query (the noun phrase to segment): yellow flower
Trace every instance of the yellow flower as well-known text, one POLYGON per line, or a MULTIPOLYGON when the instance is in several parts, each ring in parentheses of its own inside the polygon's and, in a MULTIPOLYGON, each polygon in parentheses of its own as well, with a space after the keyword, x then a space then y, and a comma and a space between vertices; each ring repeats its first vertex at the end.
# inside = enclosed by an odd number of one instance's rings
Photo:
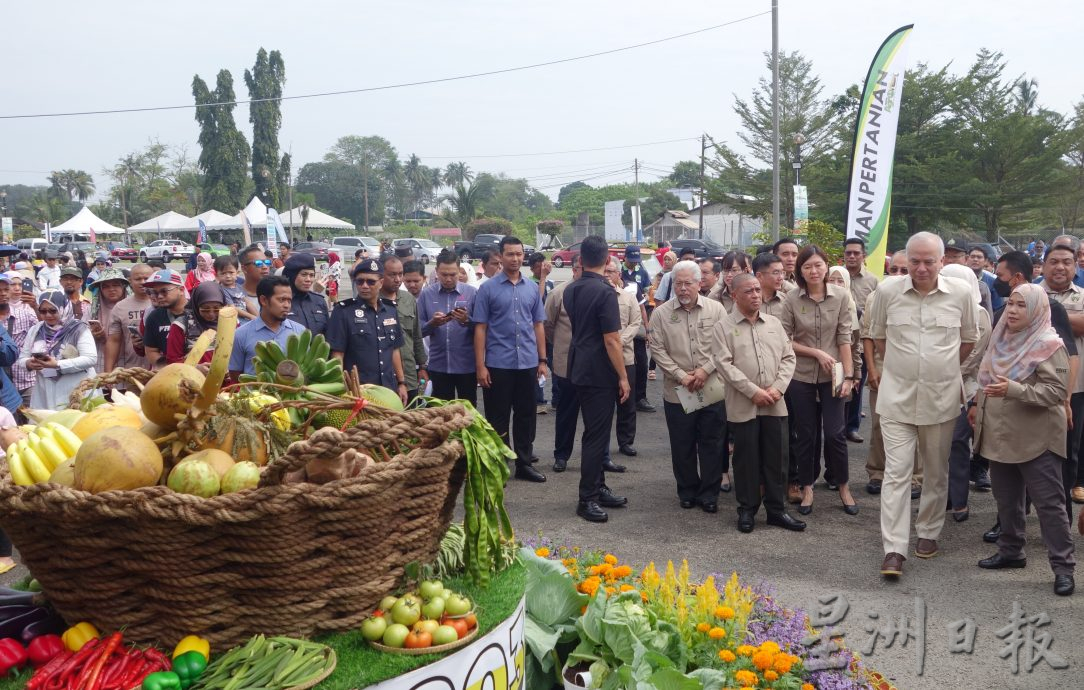
POLYGON ((718 652, 719 658, 726 663, 730 663, 736 660, 736 656, 731 650, 727 649, 723 649, 718 652))
POLYGON ((804 683, 801 687, 801 690, 816 690, 814 686, 813 685, 808 683, 804 683))
POLYGON ((740 689, 742 690, 755 690, 755 688, 746 686, 748 687, 744 687, 740 689))
POLYGON ((763 671, 772 667, 773 661, 773 655, 767 651, 761 650, 753 654, 752 661, 758 670, 763 671))
POLYGON ((758 676, 754 673, 744 669, 743 669, 735 672, 734 677, 736 682, 737 682, 744 686, 754 687, 758 684, 759 680, 758 676))
POLYGON ((632 568, 627 565, 621 565, 614 568, 612 572, 615 578, 619 579, 627 577, 632 574, 632 568))
POLYGON ((775 671, 771 670, 766 670, 764 673, 764 679, 769 682, 773 682, 779 679, 779 675, 775 671))
POLYGON ((535 552, 538 557, 544 558, 548 558, 551 553, 549 548, 545 547, 539 547, 535 552))
POLYGON ((707 623, 702 622, 697 625, 697 631, 703 633, 708 632, 712 627, 707 623))
POLYGON ((615 555, 610 554, 606 554, 603 559, 605 563, 612 566, 617 565, 618 561, 615 555))
POLYGON ((744 656, 752 656, 756 649, 755 647, 748 645, 742 645, 737 648, 737 654, 744 656))
POLYGON ((614 594, 616 590, 612 587, 607 586, 609 587, 605 587, 605 591, 608 596, 614 594))
POLYGON ((623 592, 634 591, 635 588, 631 585, 627 584, 621 584, 620 587, 620 592, 623 592))
POLYGON ((728 606, 720 606, 715 609, 714 613, 716 617, 725 620, 729 620, 733 618, 735 614, 734 610, 728 606))
POLYGON ((726 636, 726 631, 723 629, 718 627, 714 627, 709 630, 708 634, 711 639, 716 640, 720 640, 726 636))

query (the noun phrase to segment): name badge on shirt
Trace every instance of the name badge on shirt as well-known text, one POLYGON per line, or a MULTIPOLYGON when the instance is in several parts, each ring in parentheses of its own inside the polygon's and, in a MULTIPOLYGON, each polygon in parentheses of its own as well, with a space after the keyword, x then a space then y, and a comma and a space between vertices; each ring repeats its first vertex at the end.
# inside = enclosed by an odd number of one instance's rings
POLYGON ((383 324, 385 326, 392 326, 396 324, 397 322, 395 318, 389 318, 391 317, 384 319, 383 324))

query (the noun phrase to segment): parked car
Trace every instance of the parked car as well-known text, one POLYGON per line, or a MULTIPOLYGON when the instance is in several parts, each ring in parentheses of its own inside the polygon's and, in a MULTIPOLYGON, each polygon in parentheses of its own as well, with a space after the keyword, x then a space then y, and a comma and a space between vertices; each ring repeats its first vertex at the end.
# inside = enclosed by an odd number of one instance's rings
POLYGON ((376 257, 380 255, 380 242, 373 237, 363 236, 344 236, 332 238, 330 251, 334 251, 346 265, 352 265, 358 250, 364 248, 368 250, 369 256, 376 257))
POLYGON ((304 253, 313 255, 317 260, 324 261, 328 261, 328 252, 333 246, 324 242, 306 242, 295 243, 292 251, 298 253, 304 253))
POLYGON ((200 243, 197 250, 201 253, 205 252, 210 254, 214 258, 221 256, 225 256, 230 254, 230 248, 227 246, 222 244, 200 243))
POLYGON ((42 238, 24 238, 16 241, 15 245, 19 250, 32 256, 35 251, 47 249, 48 243, 46 239, 42 238))
POLYGON ((688 248, 692 248, 695 252, 696 259, 705 258, 711 258, 721 261, 728 250, 710 239, 676 239, 671 241, 671 250, 680 256, 681 250, 688 248))
POLYGON ((442 249, 440 245, 431 240, 422 238, 406 238, 393 240, 393 248, 398 248, 404 246, 408 246, 411 250, 414 259, 420 261, 424 264, 435 263, 437 257, 442 249))
POLYGON ((109 252, 114 260, 127 260, 131 262, 137 261, 138 257, 138 252, 133 248, 118 243, 114 243, 113 249, 109 252))
POLYGON ((161 259, 166 264, 174 258, 187 259, 196 252, 195 247, 180 240, 170 239, 160 239, 152 242, 141 249, 139 253, 140 262, 145 262, 149 259, 161 259))
POLYGON ((83 241, 68 241, 60 244, 57 249, 58 253, 83 251, 91 263, 93 261, 93 257, 100 249, 95 243, 83 241))

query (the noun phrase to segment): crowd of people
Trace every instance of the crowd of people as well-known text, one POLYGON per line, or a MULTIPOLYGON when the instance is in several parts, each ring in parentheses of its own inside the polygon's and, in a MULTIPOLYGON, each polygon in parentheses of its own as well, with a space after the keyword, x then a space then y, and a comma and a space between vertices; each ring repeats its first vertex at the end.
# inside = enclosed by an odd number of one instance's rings
POLYGON ((509 235, 475 267, 446 249, 429 268, 405 252, 357 253, 341 290, 343 261, 331 254, 327 266, 283 243, 275 256, 258 244, 222 256, 196 255, 184 275, 163 265, 137 263, 123 271, 101 255, 93 264, 47 253, 40 262, 16 261, 0 277, 0 399, 13 424, 22 421, 20 407, 60 409, 82 380, 119 368, 156 368, 184 360, 203 331, 214 328, 222 307, 236 307, 241 320, 230 355, 230 376, 252 373, 256 344, 308 330, 325 336, 334 354, 363 381, 394 389, 405 403, 422 394, 476 403, 480 388, 485 415, 515 453, 515 479, 545 483, 535 446, 536 417, 552 408, 556 417, 552 470, 564 473, 572 460, 578 422, 582 419, 578 516, 599 523, 629 501, 612 490, 606 477, 627 470, 611 456, 610 435, 615 427, 618 453, 636 457, 637 414, 654 414, 646 383, 659 377, 679 507, 716 513, 721 491, 736 493, 738 531, 752 533, 762 504, 768 525, 801 532, 811 512, 818 479, 836 492, 846 515, 860 514, 850 488, 848 443, 861 443, 862 395, 868 385, 871 430, 865 490, 881 497, 882 575, 899 578, 909 551, 913 500, 917 500, 915 557, 934 558, 945 517, 967 520, 969 490, 994 491, 999 522, 983 536, 999 549, 978 566, 991 569, 1024 567, 1024 512, 1036 508, 1059 595, 1073 593, 1072 502, 1084 502, 1076 471, 1084 419, 1084 373, 1077 354, 1084 345, 1084 257, 1076 237, 1056 237, 1037 259, 1018 250, 993 258, 987 248, 922 232, 891 256, 883 281, 868 271, 863 240, 847 239, 839 267, 822 248, 786 237, 754 255, 731 251, 720 261, 659 247, 663 271, 652 277, 642 266, 643 249, 631 245, 615 258, 602 238, 586 237, 572 261, 572 280, 554 285, 549 262, 509 235))

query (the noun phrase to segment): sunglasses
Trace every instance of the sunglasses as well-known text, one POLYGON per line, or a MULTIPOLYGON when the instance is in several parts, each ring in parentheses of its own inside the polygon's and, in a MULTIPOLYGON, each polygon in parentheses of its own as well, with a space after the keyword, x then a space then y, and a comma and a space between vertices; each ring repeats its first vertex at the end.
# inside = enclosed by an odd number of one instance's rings
POLYGON ((272 265, 272 261, 267 259, 261 259, 247 262, 242 265, 254 265, 258 267, 269 267, 272 265))
POLYGON ((38 313, 45 315, 53 314, 57 314, 60 312, 54 308, 39 308, 38 313))
POLYGON ((355 280, 355 285, 375 286, 381 279, 365 278, 360 278, 355 280))
POLYGON ((889 267, 888 273, 894 275, 907 275, 909 270, 905 267, 889 267))
POLYGON ((176 286, 168 286, 157 290, 152 288, 144 288, 144 292, 149 296, 154 297, 159 297, 168 295, 171 290, 175 289, 176 286))

